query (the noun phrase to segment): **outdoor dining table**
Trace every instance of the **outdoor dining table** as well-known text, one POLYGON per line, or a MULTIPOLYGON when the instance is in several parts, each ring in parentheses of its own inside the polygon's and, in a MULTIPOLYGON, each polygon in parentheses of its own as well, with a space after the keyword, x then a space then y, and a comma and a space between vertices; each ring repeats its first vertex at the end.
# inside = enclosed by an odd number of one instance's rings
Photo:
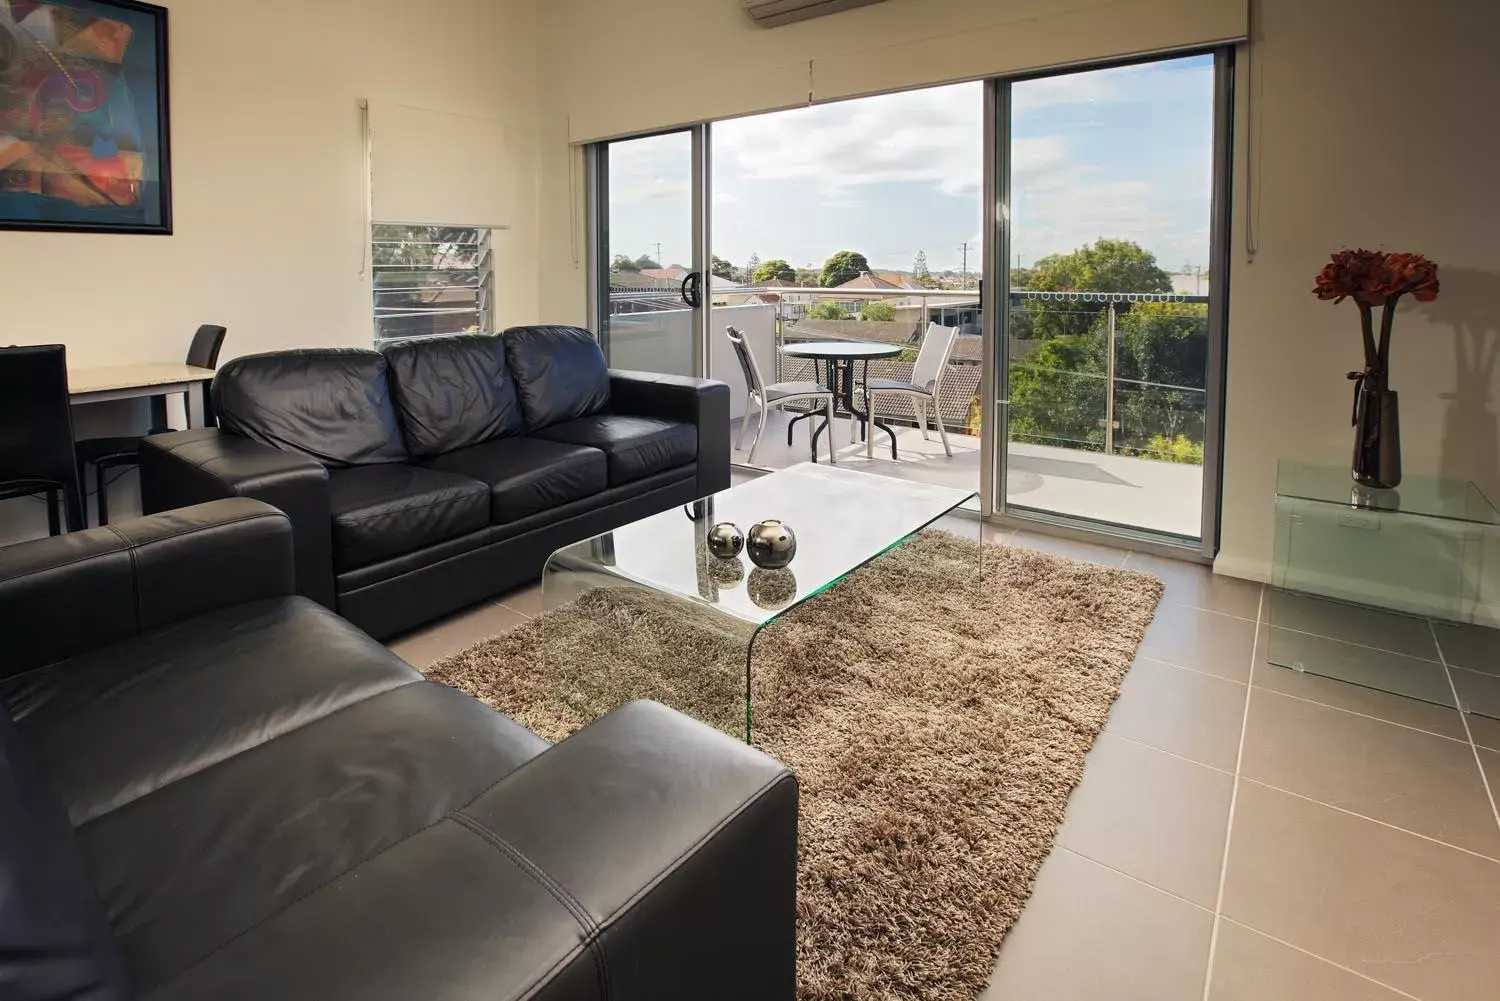
MULTIPOLYGON (((790 358, 809 359, 823 364, 826 384, 834 391, 837 405, 846 413, 858 419, 864 436, 873 433, 870 427, 873 418, 874 427, 884 431, 890 438, 892 460, 897 458, 896 436, 892 427, 871 413, 867 394, 865 410, 856 406, 854 396, 855 380, 854 369, 856 361, 862 363, 860 382, 868 382, 868 364, 871 360, 898 357, 904 349, 904 345, 878 342, 846 341, 817 341, 787 344, 781 348, 782 355, 790 358)), ((825 429, 832 435, 833 429, 828 427, 828 418, 824 417, 822 423, 812 435, 812 446, 815 455, 818 438, 825 429)), ((798 420, 819 415, 817 411, 810 411, 793 418, 788 425, 788 445, 791 445, 793 427, 798 420)))

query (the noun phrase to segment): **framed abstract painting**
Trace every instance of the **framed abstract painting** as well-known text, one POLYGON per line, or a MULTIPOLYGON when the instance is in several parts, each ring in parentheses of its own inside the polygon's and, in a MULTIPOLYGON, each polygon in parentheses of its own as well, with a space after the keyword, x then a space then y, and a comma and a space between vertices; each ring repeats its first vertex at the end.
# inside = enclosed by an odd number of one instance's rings
POLYGON ((134 0, 0 0, 0 229, 167 234, 172 232, 168 88, 167 10, 134 0))

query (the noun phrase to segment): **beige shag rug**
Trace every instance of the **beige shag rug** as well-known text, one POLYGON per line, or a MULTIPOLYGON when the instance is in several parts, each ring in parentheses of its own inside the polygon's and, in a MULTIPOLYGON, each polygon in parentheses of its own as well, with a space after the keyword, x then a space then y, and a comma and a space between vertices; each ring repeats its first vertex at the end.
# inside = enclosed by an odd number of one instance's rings
MULTIPOLYGON (((800 781, 798 971, 800 999, 971 1001, 986 985, 1003 937, 1018 916, 1058 830, 1067 803, 1162 592, 1153 576, 1009 547, 978 544, 944 532, 924 532, 773 623, 756 640, 752 686, 756 745, 794 769, 800 781), (974 570, 982 550, 983 586, 974 570)), ((559 740, 626 700, 655 698, 744 738, 743 655, 737 660, 733 641, 659 595, 603 588, 504 635, 487 640, 430 668, 428 676, 467 691, 551 740, 559 740), (543 636, 555 652, 542 661, 543 636)))

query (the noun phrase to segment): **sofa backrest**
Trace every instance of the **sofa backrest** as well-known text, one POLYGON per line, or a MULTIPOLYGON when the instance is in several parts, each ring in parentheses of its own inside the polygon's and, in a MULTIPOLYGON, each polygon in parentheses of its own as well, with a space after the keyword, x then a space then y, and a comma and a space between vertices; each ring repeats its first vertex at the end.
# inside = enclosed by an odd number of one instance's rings
POLYGON ((445 453, 503 436, 522 433, 525 426, 516 388, 510 374, 503 339, 497 335, 459 335, 397 341, 382 349, 387 359, 396 409, 408 451, 415 456, 427 456, 445 453))
POLYGON ((610 377, 603 353, 593 335, 588 330, 567 326, 522 326, 508 329, 502 336, 511 373, 515 381, 527 429, 534 430, 600 412, 608 407, 610 399, 610 377))
POLYGON ((398 462, 407 457, 389 386, 386 357, 377 351, 360 349, 303 349, 239 357, 220 367, 212 385, 213 405, 223 429, 287 451, 304 453, 332 468, 398 462))

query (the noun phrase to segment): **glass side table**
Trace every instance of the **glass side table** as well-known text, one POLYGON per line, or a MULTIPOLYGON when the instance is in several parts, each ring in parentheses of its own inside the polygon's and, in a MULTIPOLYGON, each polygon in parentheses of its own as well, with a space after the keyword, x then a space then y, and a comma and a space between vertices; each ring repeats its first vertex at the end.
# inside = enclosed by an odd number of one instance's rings
POLYGON ((1283 460, 1278 464, 1273 577, 1268 606, 1267 660, 1272 664, 1500 719, 1500 617, 1500 512, 1473 482, 1411 475, 1395 490, 1370 489, 1354 483, 1346 469, 1283 460))

